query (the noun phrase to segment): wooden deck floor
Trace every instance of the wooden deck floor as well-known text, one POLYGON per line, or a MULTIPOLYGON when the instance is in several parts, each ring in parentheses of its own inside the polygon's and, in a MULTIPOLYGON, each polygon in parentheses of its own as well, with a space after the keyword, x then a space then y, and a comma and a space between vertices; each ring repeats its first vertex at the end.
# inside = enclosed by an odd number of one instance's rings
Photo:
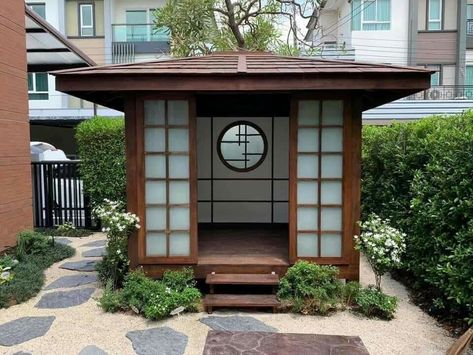
POLYGON ((289 265, 288 256, 288 231, 287 227, 264 226, 252 226, 250 227, 241 226, 235 227, 199 227, 199 251, 198 264, 203 265, 262 265, 285 266, 289 265))

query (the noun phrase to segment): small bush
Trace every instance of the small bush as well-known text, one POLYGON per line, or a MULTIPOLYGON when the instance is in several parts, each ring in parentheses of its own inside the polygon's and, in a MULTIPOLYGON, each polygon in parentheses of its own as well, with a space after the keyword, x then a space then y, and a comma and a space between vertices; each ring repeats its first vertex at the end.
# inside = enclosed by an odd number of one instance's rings
POLYGON ((52 246, 53 240, 39 233, 32 231, 24 231, 19 233, 17 238, 16 255, 20 261, 24 260, 28 256, 42 254, 52 246))
POLYGON ((347 282, 345 286, 343 287, 342 292, 342 302, 345 307, 350 307, 356 304, 356 298, 362 289, 362 287, 359 282, 347 282))
POLYGON ((279 287, 278 296, 280 299, 285 300, 292 311, 305 314, 319 314, 324 315, 336 310, 341 306, 341 298, 343 286, 342 282, 337 278, 338 274, 338 268, 331 266, 319 265, 305 261, 298 261, 295 265, 289 268, 285 276, 281 279, 279 287))
POLYGON ((81 161, 79 168, 84 184, 84 188, 89 195, 93 206, 101 203, 106 199, 125 202, 126 198, 125 144, 124 121, 122 118, 114 118, 96 117, 90 120, 87 120, 78 125, 76 129, 76 138, 78 145, 78 150, 81 161))
POLYGON ((355 310, 370 318, 375 317, 382 319, 388 320, 393 319, 397 306, 397 298, 392 296, 387 295, 382 292, 377 288, 373 286, 363 289, 359 290, 359 291, 355 298, 356 305, 355 310))
POLYGON ((62 237, 62 236, 75 238, 79 238, 86 237, 94 233, 93 232, 93 231, 86 229, 76 229, 78 228, 65 230, 62 228, 61 230, 58 226, 58 228, 37 228, 34 230, 38 233, 42 234, 43 236, 62 237))
POLYGON ((170 315, 175 310, 182 306, 184 311, 196 311, 201 295, 198 289, 194 287, 195 283, 191 269, 185 269, 182 271, 177 271, 167 272, 162 280, 153 280, 149 278, 141 271, 135 271, 131 272, 127 275, 122 289, 114 291, 111 283, 108 284, 103 295, 99 301, 99 305, 107 312, 115 312, 119 310, 130 311, 140 314, 149 319, 156 320, 164 318, 170 315))

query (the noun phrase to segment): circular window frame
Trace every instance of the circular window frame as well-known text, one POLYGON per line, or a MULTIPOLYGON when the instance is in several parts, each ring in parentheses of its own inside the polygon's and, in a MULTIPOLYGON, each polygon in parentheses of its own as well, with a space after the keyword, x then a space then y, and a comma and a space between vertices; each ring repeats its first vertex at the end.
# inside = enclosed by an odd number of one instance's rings
POLYGON ((217 153, 221 162, 228 168, 236 172, 248 172, 254 170, 260 166, 265 160, 267 155, 268 149, 268 143, 267 138, 263 130, 259 126, 252 122, 243 120, 239 120, 231 123, 224 127, 220 133, 217 140, 217 153), (250 167, 246 168, 239 168, 232 165, 226 161, 221 150, 221 142, 224 136, 228 131, 230 129, 239 125, 246 125, 251 127, 255 129, 260 135, 263 141, 264 148, 262 153, 258 162, 250 167))

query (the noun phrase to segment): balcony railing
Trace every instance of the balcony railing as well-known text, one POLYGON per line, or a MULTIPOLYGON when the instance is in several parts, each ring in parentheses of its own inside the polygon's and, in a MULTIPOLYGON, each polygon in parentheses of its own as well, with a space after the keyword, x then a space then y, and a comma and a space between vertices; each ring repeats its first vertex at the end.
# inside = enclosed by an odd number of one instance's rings
POLYGON ((112 38, 113 42, 151 42, 149 41, 165 42, 169 41, 169 35, 166 28, 156 29, 154 24, 112 24, 112 38))
POLYGON ((473 19, 468 19, 467 22, 467 27, 466 31, 467 35, 472 36, 473 36, 473 19))
POLYGON ((452 85, 443 85, 439 86, 433 86, 429 89, 410 96, 406 97, 406 100, 473 100, 473 85, 458 86, 452 85))

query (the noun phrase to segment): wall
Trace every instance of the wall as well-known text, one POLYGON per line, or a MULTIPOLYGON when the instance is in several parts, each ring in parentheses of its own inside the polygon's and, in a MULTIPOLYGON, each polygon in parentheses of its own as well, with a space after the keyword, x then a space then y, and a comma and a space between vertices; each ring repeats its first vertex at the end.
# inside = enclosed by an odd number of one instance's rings
MULTIPOLYGON (((211 141, 211 125, 209 117, 197 117, 197 126, 198 147, 197 152, 198 174, 199 179, 206 178, 211 178, 211 148, 213 152, 213 178, 234 179, 222 181, 214 179, 213 186, 214 215, 213 221, 223 223, 227 222, 271 223, 271 160, 272 150, 271 117, 242 118, 228 117, 213 117, 213 137, 211 141), (227 125, 238 120, 251 121, 261 128, 265 134, 268 142, 268 149, 266 157, 261 165, 255 169, 246 173, 232 171, 221 162, 216 150, 218 136, 227 125), (219 200, 262 200, 270 202, 215 202, 219 200), (240 180, 243 178, 269 179, 267 180, 240 180)), ((285 117, 274 117, 274 178, 288 179, 288 143, 289 119, 285 117)), ((274 223, 288 223, 288 202, 274 203, 274 223)), ((274 181, 274 200, 288 201, 288 180, 274 181)), ((211 200, 211 181, 199 181, 198 200, 211 200)), ((199 222, 211 222, 210 209, 210 202, 199 203, 199 222)))
POLYGON ((30 127, 30 141, 39 141, 49 143, 57 148, 62 150, 68 155, 77 155, 77 144, 76 144, 74 127, 70 127, 50 126, 45 125, 31 124, 30 127))
MULTIPOLYGON (((444 21, 443 26, 443 30, 457 30, 457 0, 443 0, 444 2, 443 6, 444 12, 443 17, 444 21)), ((418 30, 423 31, 427 29, 427 0, 418 0, 419 4, 418 11, 418 30)))
POLYGON ((102 65, 107 64, 105 61, 106 56, 104 46, 105 48, 105 42, 104 38, 70 38, 69 40, 75 45, 79 48, 88 56, 98 65, 102 65))
POLYGON ((452 64, 456 63, 456 50, 457 36, 456 32, 419 32, 418 35, 416 55, 417 53, 417 63, 422 64, 452 64))
POLYGON ((26 44, 24 24, 25 22, 24 5, 23 1, 4 1, 0 7, 0 80, 3 84, 0 87, 0 250, 15 244, 17 232, 32 227, 32 199, 29 142, 26 60, 26 44))
MULTIPOLYGON (((79 36, 79 1, 71 0, 66 2, 65 10, 66 26, 66 36, 71 37, 79 36)), ((96 36, 104 36, 104 0, 93 0, 94 5, 95 33, 96 36)))

